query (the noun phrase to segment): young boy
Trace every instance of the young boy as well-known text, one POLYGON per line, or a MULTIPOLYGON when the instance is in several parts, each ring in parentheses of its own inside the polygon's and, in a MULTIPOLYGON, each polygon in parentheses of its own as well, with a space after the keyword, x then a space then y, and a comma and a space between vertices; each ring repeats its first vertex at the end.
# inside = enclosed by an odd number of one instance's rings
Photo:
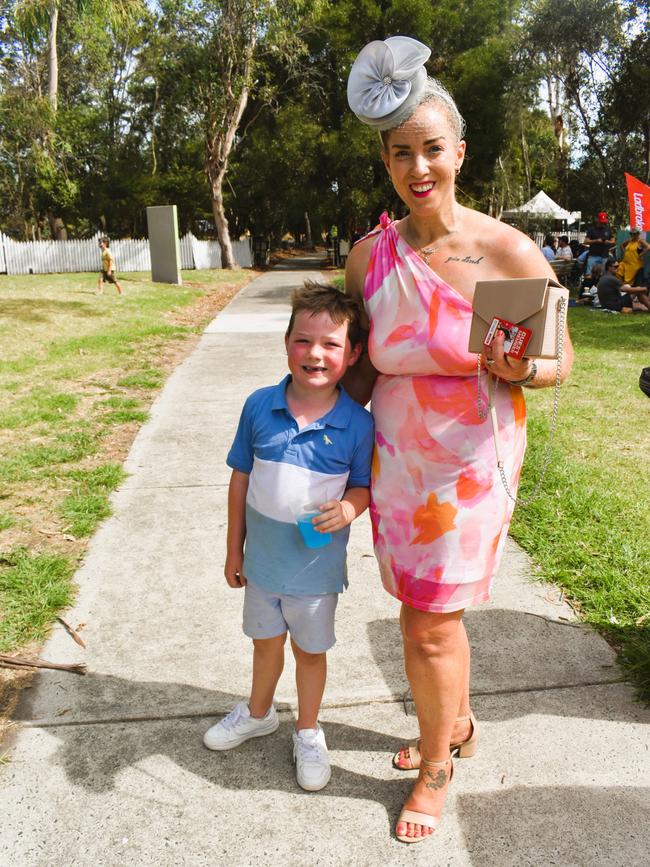
POLYGON ((246 400, 227 462, 232 469, 228 498, 227 554, 224 575, 231 588, 245 587, 243 630, 253 641, 253 673, 250 700, 239 704, 204 735, 204 745, 213 750, 228 750, 253 737, 274 733, 280 723, 272 700, 284 663, 284 644, 289 631, 296 664, 298 715, 293 736, 293 754, 299 786, 312 792, 325 787, 331 774, 325 738, 317 719, 326 681, 326 651, 335 644, 334 617, 339 594, 347 586, 346 551, 350 523, 367 508, 374 432, 372 417, 337 385, 350 365, 356 362, 360 354, 358 313, 354 302, 330 285, 308 284, 293 293, 291 318, 284 338, 290 374, 280 384, 257 390, 246 400), (321 512, 310 520, 318 535, 331 533, 331 541, 322 547, 308 548, 295 521, 306 511, 321 512))
POLYGON ((102 265, 102 270, 98 279, 98 287, 97 294, 103 294, 103 283, 106 282, 114 284, 119 295, 123 294, 122 289, 115 275, 115 262, 112 253, 109 248, 109 239, 106 237, 100 239, 99 246, 101 251, 102 265))

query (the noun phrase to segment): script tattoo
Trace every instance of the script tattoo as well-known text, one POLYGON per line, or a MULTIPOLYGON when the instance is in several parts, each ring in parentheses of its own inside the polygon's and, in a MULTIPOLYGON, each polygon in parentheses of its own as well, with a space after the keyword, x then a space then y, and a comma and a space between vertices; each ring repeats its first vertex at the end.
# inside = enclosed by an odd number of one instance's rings
POLYGON ((447 781, 447 775, 444 769, 441 769, 434 773, 426 770, 424 775, 426 779, 431 781, 425 783, 425 787, 428 789, 438 790, 444 787, 447 781))
POLYGON ((445 261, 445 263, 452 261, 470 264, 477 265, 481 262, 484 257, 485 256, 481 256, 475 259, 470 257, 472 256, 468 255, 463 258, 456 256, 449 256, 445 261))

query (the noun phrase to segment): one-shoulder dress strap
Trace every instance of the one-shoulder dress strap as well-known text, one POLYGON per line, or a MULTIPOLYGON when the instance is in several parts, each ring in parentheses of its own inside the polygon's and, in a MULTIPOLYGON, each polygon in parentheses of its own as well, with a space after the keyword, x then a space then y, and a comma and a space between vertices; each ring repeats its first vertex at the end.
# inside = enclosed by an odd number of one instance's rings
POLYGON ((378 225, 355 242, 354 246, 371 237, 377 236, 391 225, 392 225, 392 221, 391 221, 387 211, 384 211, 380 216, 378 225))

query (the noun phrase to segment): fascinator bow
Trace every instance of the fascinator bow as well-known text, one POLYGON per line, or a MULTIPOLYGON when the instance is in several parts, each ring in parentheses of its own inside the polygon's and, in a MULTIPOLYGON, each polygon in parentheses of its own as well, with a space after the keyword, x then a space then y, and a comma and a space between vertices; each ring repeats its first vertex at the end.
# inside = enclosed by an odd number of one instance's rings
POLYGON ((424 64, 431 54, 430 49, 415 39, 403 36, 395 36, 382 41, 372 41, 362 49, 354 62, 349 75, 347 90, 348 102, 355 115, 364 123, 379 130, 393 128, 409 116, 409 110, 415 106, 426 82, 426 72, 424 64))

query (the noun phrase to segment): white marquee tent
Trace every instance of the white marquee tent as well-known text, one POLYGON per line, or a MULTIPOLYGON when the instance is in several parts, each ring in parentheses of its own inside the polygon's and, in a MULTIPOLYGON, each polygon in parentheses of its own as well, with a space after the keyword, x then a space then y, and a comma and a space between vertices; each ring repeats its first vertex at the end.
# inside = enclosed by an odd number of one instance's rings
POLYGON ((561 207, 548 196, 544 191, 540 191, 530 200, 517 208, 507 210, 502 213, 502 217, 506 219, 523 215, 528 214, 532 216, 547 216, 557 220, 564 220, 568 223, 580 222, 582 212, 578 211, 570 212, 561 207))

